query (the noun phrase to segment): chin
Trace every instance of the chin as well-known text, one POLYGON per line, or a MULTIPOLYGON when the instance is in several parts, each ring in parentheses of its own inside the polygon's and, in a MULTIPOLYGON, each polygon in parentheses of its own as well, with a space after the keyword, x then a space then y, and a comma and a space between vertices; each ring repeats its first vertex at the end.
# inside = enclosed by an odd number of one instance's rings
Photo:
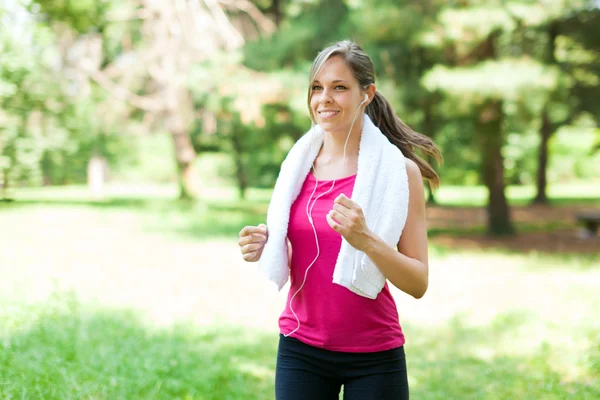
POLYGON ((336 131, 341 129, 342 125, 338 122, 331 121, 327 120, 317 120, 317 122, 321 128, 327 131, 336 131))
POLYGON ((340 124, 332 123, 323 123, 319 125, 323 130, 329 133, 336 134, 347 134, 350 127, 346 127, 340 124))

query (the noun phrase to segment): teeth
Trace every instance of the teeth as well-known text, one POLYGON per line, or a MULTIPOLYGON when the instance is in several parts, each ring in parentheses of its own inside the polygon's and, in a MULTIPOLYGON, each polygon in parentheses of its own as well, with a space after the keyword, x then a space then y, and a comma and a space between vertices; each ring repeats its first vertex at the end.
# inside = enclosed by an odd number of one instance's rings
POLYGON ((336 112, 338 111, 322 111, 318 113, 321 115, 327 117, 332 116, 338 113, 336 112))

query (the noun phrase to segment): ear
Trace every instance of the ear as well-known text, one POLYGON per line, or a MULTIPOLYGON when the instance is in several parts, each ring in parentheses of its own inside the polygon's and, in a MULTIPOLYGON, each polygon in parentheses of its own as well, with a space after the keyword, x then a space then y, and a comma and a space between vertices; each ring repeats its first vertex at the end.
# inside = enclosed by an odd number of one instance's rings
POLYGON ((365 89, 365 95, 368 100, 366 100, 368 101, 364 104, 367 105, 371 103, 374 97, 376 92, 376 88, 375 84, 369 84, 365 89))

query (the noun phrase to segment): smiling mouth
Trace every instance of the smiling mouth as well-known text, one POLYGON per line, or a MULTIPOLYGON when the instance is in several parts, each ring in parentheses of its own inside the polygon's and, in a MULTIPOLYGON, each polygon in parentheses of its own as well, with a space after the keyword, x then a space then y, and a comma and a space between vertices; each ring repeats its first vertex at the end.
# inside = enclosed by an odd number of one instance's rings
POLYGON ((318 114, 322 117, 326 117, 324 118, 331 117, 338 114, 340 112, 338 111, 332 111, 329 110, 325 111, 318 111, 318 114))

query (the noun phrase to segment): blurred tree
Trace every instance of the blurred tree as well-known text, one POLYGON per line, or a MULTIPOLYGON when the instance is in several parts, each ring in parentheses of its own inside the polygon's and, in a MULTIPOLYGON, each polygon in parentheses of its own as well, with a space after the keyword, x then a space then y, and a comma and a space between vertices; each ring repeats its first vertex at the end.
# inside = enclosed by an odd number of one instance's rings
MULTIPOLYGON (((121 2, 114 1, 104 2, 102 8, 93 0, 85 2, 57 2, 50 0, 35 0, 49 20, 65 23, 91 41, 103 43, 106 39, 106 31, 112 24, 135 23, 140 25, 138 40, 133 40, 135 33, 132 29, 128 30, 128 39, 111 59, 104 53, 100 62, 89 54, 78 57, 78 67, 98 84, 119 99, 152 115, 151 121, 163 121, 172 138, 176 163, 179 169, 180 198, 192 198, 198 194, 200 182, 198 174, 194 169, 196 154, 189 135, 189 130, 196 116, 188 83, 188 73, 193 65, 208 59, 221 51, 230 51, 240 47, 244 42, 246 35, 253 36, 274 31, 274 24, 261 13, 252 2, 243 0, 234 2, 203 0, 199 2, 180 0, 173 3, 148 0, 121 2), (90 19, 90 10, 96 17, 90 19)), ((210 85, 203 90, 211 90, 210 85)))
POLYGON ((350 34, 351 30, 347 24, 349 8, 344 0, 322 0, 313 2, 293 1, 288 7, 285 23, 280 24, 277 34, 247 43, 244 47, 244 64, 248 67, 260 71, 277 71, 283 68, 303 66, 312 61, 321 49, 330 43, 350 34))
MULTIPOLYGON (((427 45, 424 35, 436 26, 437 16, 447 2, 434 0, 424 1, 397 1, 379 0, 372 2, 361 2, 353 8, 350 16, 351 24, 361 44, 371 56, 378 73, 384 79, 377 79, 381 82, 380 89, 390 100, 403 120, 418 131, 434 138, 446 122, 443 114, 439 108, 441 94, 436 91, 431 91, 424 87, 421 78, 424 73, 439 63, 451 62, 445 49, 427 45)), ((431 205, 435 203, 434 192, 430 187, 428 201, 431 205)), ((428 159, 433 166, 433 159, 428 159)))
POLYGON ((8 29, 1 31, 4 45, 4 78, 12 83, 13 93, 4 99, 4 110, 21 122, 15 125, 20 151, 16 152, 17 146, 8 146, 4 154, 12 160, 13 167, 9 175, 21 183, 63 184, 77 182, 85 182, 87 162, 95 155, 104 159, 116 155, 117 141, 112 128, 120 122, 106 115, 115 115, 113 106, 110 113, 106 113, 105 95, 89 84, 87 77, 71 65, 73 60, 84 55, 100 62, 98 42, 89 37, 81 37, 77 41, 77 36, 72 30, 57 26, 51 29, 40 12, 41 7, 35 3, 23 3, 29 6, 25 7, 19 2, 8 2, 8 17, 2 21, 8 29), (27 160, 28 168, 23 168, 23 159, 27 160))
POLYGON ((0 29, 0 108, 0 182, 5 191, 13 181, 39 180, 40 174, 39 166, 46 147, 61 139, 60 135, 43 129, 63 95, 60 76, 53 69, 53 56, 52 47, 44 31, 38 29, 27 20, 25 11, 15 3, 10 9, 0 4, 0 25, 6 27, 9 21, 15 19, 21 23, 13 29, 0 29))
POLYGON ((526 1, 505 3, 501 1, 486 2, 478 1, 465 1, 458 7, 447 6, 439 15, 439 27, 428 35, 427 39, 432 45, 451 48, 455 65, 437 65, 424 76, 424 83, 431 90, 441 90, 448 97, 447 111, 457 115, 463 114, 471 116, 477 143, 481 148, 482 179, 488 190, 488 233, 495 235, 511 234, 515 232, 505 194, 505 178, 503 149, 506 135, 505 128, 508 104, 519 104, 534 109, 538 108, 542 96, 557 85, 555 73, 529 58, 513 54, 508 38, 519 28, 519 24, 537 24, 535 7, 526 1), (513 16, 517 13, 527 16, 517 22, 513 16))
POLYGON ((213 85, 214 89, 209 93, 192 89, 194 101, 203 112, 192 134, 192 138, 199 151, 212 151, 223 152, 231 156, 235 173, 230 177, 237 182, 240 195, 243 197, 248 186, 262 187, 271 186, 276 179, 280 163, 291 146, 310 125, 304 98, 306 92, 305 75, 289 69, 285 69, 267 74, 244 67, 240 61, 241 54, 235 52, 214 58, 193 68, 190 80, 192 88, 213 85))
POLYGON ((459 7, 448 6, 439 15, 439 29, 426 36, 430 42, 442 47, 450 45, 456 58, 456 65, 436 66, 424 78, 429 89, 442 91, 450 98, 448 109, 457 114, 471 115, 481 148, 483 181, 489 190, 488 213, 488 232, 492 234, 511 234, 514 230, 504 192, 506 160, 502 152, 506 147, 507 127, 511 127, 526 132, 533 123, 539 123, 540 142, 537 171, 537 202, 546 202, 548 143, 553 133, 562 125, 576 120, 581 113, 590 113, 597 119, 597 102, 590 101, 594 95, 598 98, 598 52, 592 50, 600 47, 597 39, 592 39, 586 26, 595 26, 598 22, 598 4, 585 0, 570 1, 550 0, 542 4, 530 1, 472 1, 463 2, 459 7), (572 48, 567 50, 561 43, 570 43, 572 48))
POLYGON ((529 31, 535 39, 528 41, 534 45, 529 47, 520 40, 515 40, 515 44, 521 45, 523 51, 536 57, 543 63, 556 69, 559 73, 557 86, 548 93, 542 107, 539 119, 539 129, 540 141, 538 155, 535 203, 544 204, 548 202, 546 191, 548 181, 547 174, 549 159, 549 143, 551 138, 562 125, 574 123, 581 114, 588 114, 600 122, 600 107, 591 99, 600 97, 600 51, 600 40, 591 32, 600 22, 600 10, 596 2, 583 0, 575 1, 554 0, 548 3, 544 10, 544 20, 529 31))

